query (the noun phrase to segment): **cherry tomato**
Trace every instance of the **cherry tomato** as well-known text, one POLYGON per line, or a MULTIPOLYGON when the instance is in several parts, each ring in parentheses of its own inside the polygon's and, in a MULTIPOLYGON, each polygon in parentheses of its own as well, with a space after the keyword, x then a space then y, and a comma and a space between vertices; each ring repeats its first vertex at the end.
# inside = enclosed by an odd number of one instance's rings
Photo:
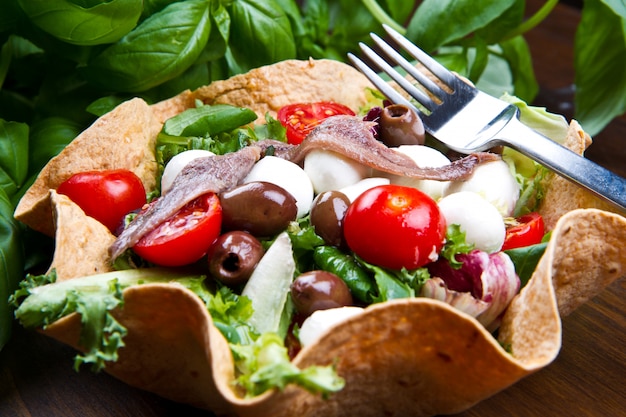
POLYGON ((218 196, 213 193, 208 193, 192 201, 181 209, 177 213, 140 239, 140 240, 132 249, 141 257, 155 264, 165 266, 177 266, 188 265, 202 258, 219 235, 221 227, 222 211, 218 196))
POLYGON ((302 142, 309 132, 324 119, 336 115, 356 115, 351 109, 341 104, 332 102, 318 102, 314 103, 305 103, 293 104, 282 107, 278 112, 277 117, 283 126, 285 126, 288 143, 296 145, 302 142))
POLYGON ((353 252, 367 262, 392 269, 416 269, 436 259, 445 241, 446 223, 435 201, 423 192, 411 187, 395 185, 383 185, 369 189, 356 198, 347 210, 344 221, 344 236, 348 245, 353 252))
POLYGON ((543 219, 539 213, 533 212, 519 217, 515 219, 515 223, 507 228, 504 242, 501 250, 505 250, 528 246, 535 244, 540 243, 545 233, 545 227, 543 219))
POLYGON ((96 219, 106 226, 113 233, 119 226, 126 214, 143 206, 146 202, 146 191, 141 181, 133 172, 126 170, 104 170, 102 171, 88 171, 75 174, 59 185, 56 192, 67 196, 80 207, 87 215, 96 219))

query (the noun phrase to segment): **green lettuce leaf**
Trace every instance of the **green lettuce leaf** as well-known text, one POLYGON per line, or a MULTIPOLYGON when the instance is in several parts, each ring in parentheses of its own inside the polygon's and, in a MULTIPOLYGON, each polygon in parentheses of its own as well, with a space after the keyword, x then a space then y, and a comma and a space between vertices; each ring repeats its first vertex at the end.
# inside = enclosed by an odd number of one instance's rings
POLYGON ((282 390, 287 384, 294 383, 313 393, 320 393, 324 395, 341 390, 346 382, 338 376, 334 367, 311 366, 302 370, 291 363, 281 338, 273 332, 262 334, 253 344, 245 345, 231 345, 231 349, 234 355, 239 374, 236 380, 237 385, 245 389, 247 397, 255 396, 275 387, 282 390))
POLYGON ((123 339, 127 331, 111 314, 111 310, 123 305, 122 290, 132 285, 147 283, 176 281, 192 290, 200 291, 205 298, 208 293, 199 283, 205 277, 159 268, 153 269, 133 269, 96 275, 38 286, 35 285, 52 281, 54 277, 33 277, 15 293, 12 301, 20 306, 15 310, 15 316, 25 328, 44 328, 59 319, 75 312, 80 313, 82 326, 80 336, 80 344, 85 350, 85 354, 76 356, 74 368, 78 369, 83 363, 90 363, 93 371, 103 370, 106 362, 117 360, 119 347, 124 346, 123 339), (28 294, 25 299, 20 300, 21 296, 28 294))

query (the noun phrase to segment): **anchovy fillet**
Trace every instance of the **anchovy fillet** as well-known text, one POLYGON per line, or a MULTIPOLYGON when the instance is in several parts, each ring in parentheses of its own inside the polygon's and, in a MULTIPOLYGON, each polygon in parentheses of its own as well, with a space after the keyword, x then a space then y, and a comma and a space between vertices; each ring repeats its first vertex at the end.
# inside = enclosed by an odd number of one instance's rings
POLYGON ((119 236, 109 249, 112 259, 116 258, 129 248, 135 245, 140 239, 197 197, 211 192, 218 193, 232 188, 240 183, 250 171, 254 164, 260 157, 260 148, 251 146, 235 152, 219 156, 212 156, 194 159, 187 165, 175 179, 169 192, 159 199, 143 213, 137 216, 119 236))

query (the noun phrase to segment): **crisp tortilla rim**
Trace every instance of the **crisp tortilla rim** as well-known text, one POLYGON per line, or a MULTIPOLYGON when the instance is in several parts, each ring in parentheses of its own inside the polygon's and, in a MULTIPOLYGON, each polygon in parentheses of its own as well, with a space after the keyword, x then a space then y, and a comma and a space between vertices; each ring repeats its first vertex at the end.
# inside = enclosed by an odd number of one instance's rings
POLYGON ((57 281, 65 280, 112 271, 111 260, 107 248, 116 240, 108 228, 98 221, 86 215, 83 210, 65 195, 57 194, 55 190, 50 190, 50 197, 54 211, 55 237, 55 253, 48 272, 55 268, 57 275, 57 281), (95 240, 99 244, 94 244, 95 240))
MULTIPOLYGON (((227 343, 213 324, 207 310, 196 295, 176 284, 148 284, 124 290, 125 308, 115 311, 115 316, 129 331, 117 362, 106 367, 106 371, 127 383, 171 399, 218 412, 246 416, 379 416, 384 414, 427 416, 460 412, 504 389, 524 377, 548 365, 558 354, 561 344, 561 315, 565 315, 626 273, 626 219, 620 215, 592 208, 584 209, 588 201, 570 201, 570 195, 562 194, 563 201, 557 199, 544 203, 542 210, 554 209, 553 234, 545 253, 528 284, 513 301, 505 313, 497 340, 473 318, 438 301, 420 298, 393 301, 368 307, 363 314, 339 324, 297 355, 293 362, 299 366, 337 364, 338 373, 347 380, 346 387, 326 400, 289 385, 283 392, 272 391, 251 399, 242 398, 232 390, 233 374, 232 359, 227 343), (604 264, 595 262, 601 254, 604 264)), ((45 333, 78 349, 79 317, 73 314, 48 326, 45 333)), ((152 106, 157 120, 188 107, 199 97, 198 92, 185 92, 169 101, 152 106)), ((573 121, 570 129, 583 140, 585 132, 573 121)), ((547 193, 558 192, 560 188, 551 182, 547 193)), ((232 89, 239 92, 240 78, 232 89)), ((296 65, 306 69, 310 62, 296 65)), ((272 65, 261 72, 271 71, 272 65)))
POLYGON ((326 101, 331 101, 343 104, 355 110, 366 104, 368 98, 366 90, 375 88, 364 75, 349 65, 326 59, 316 60, 311 59, 306 61, 296 60, 288 60, 254 69, 244 74, 234 76, 226 80, 217 81, 207 86, 199 88, 193 92, 185 91, 175 97, 153 105, 153 110, 158 119, 162 122, 184 110, 195 106, 195 101, 198 100, 206 104, 226 104, 250 108, 258 114, 257 123, 264 123, 266 112, 274 118, 279 109, 287 104, 326 101))
POLYGON ((142 181, 147 191, 154 190, 157 167, 155 153, 155 145, 156 137, 161 127, 147 103, 141 99, 135 98, 121 104, 110 112, 96 120, 93 124, 79 135, 44 167, 18 204, 14 214, 16 218, 35 230, 53 237, 55 232, 51 204, 49 198, 49 190, 54 189, 75 173, 93 170, 126 169, 134 172, 142 181))

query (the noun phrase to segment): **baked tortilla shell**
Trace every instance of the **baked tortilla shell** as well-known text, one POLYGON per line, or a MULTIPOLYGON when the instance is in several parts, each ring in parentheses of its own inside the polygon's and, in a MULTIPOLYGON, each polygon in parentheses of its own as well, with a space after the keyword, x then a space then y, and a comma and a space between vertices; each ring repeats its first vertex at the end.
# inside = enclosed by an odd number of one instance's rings
MULTIPOLYGON (((595 208, 607 211, 618 212, 623 215, 626 213, 622 212, 615 206, 600 198, 588 190, 577 185, 571 181, 551 171, 547 176, 545 183, 545 193, 542 199, 540 209, 547 229, 552 230, 560 217, 569 211, 579 208, 595 208)), ((584 155, 584 151, 592 144, 592 139, 582 128, 576 120, 571 120, 565 141, 563 145, 574 152, 580 155, 584 155)))
POLYGON ((288 60, 254 69, 247 73, 234 76, 226 80, 217 81, 191 92, 186 91, 172 98, 153 105, 153 110, 157 118, 162 122, 188 108, 195 107, 195 101, 199 100, 206 104, 228 104, 252 109, 258 116, 257 123, 264 123, 266 112, 275 117, 279 109, 287 104, 326 101, 338 102, 356 110, 366 104, 368 99, 367 90, 375 88, 364 75, 352 67, 337 61, 324 59, 318 60, 288 60))
MULTIPOLYGON (((325 399, 294 386, 250 398, 241 397, 233 388, 234 374, 232 357, 226 341, 214 325, 205 307, 196 295, 178 284, 145 284, 124 290, 124 307, 113 312, 119 322, 129 330, 118 361, 107 365, 106 371, 128 384, 176 401, 211 410, 218 414, 246 416, 428 416, 460 412, 506 388, 520 379, 548 365, 558 354, 561 344, 561 315, 565 315, 626 273, 626 219, 617 214, 592 208, 580 210, 581 200, 569 201, 574 194, 563 193, 561 199, 547 200, 541 209, 544 214, 553 209, 552 238, 533 276, 506 311, 496 339, 475 319, 438 301, 422 298, 398 300, 370 306, 362 314, 340 323, 296 356, 293 362, 299 366, 336 364, 338 372, 346 381, 345 389, 325 399)), ((242 95, 243 90, 266 91, 291 82, 281 77, 284 68, 281 64, 257 70, 247 84, 244 77, 193 92, 185 92, 171 100, 151 106, 150 126, 159 126, 164 119, 193 105, 196 99, 247 106, 249 101, 260 100, 259 113, 276 110, 283 103, 327 99, 313 94, 328 94, 337 102, 337 91, 326 84, 309 93, 311 99, 290 95, 282 101, 277 97, 269 99, 253 93, 237 103, 226 101, 242 95), (257 88, 259 80, 272 80, 266 87, 257 88)), ((79 350, 80 316, 73 314, 48 326, 43 332, 79 350)), ((288 64, 314 72, 319 60, 288 64)), ((315 84, 313 75, 302 78, 293 75, 299 86, 315 84)), ((104 137, 117 135, 117 130, 110 123, 104 137)), ((84 213, 73 211, 74 220, 80 222, 84 213)), ((137 121, 126 130, 144 129, 137 121)), ((108 248, 108 244, 91 239, 92 244, 108 248)), ((293 86, 282 91, 276 95, 293 93, 293 86)), ((353 83, 352 76, 346 76, 345 84, 353 83)), ((325 74, 336 79, 337 74, 325 74)))

